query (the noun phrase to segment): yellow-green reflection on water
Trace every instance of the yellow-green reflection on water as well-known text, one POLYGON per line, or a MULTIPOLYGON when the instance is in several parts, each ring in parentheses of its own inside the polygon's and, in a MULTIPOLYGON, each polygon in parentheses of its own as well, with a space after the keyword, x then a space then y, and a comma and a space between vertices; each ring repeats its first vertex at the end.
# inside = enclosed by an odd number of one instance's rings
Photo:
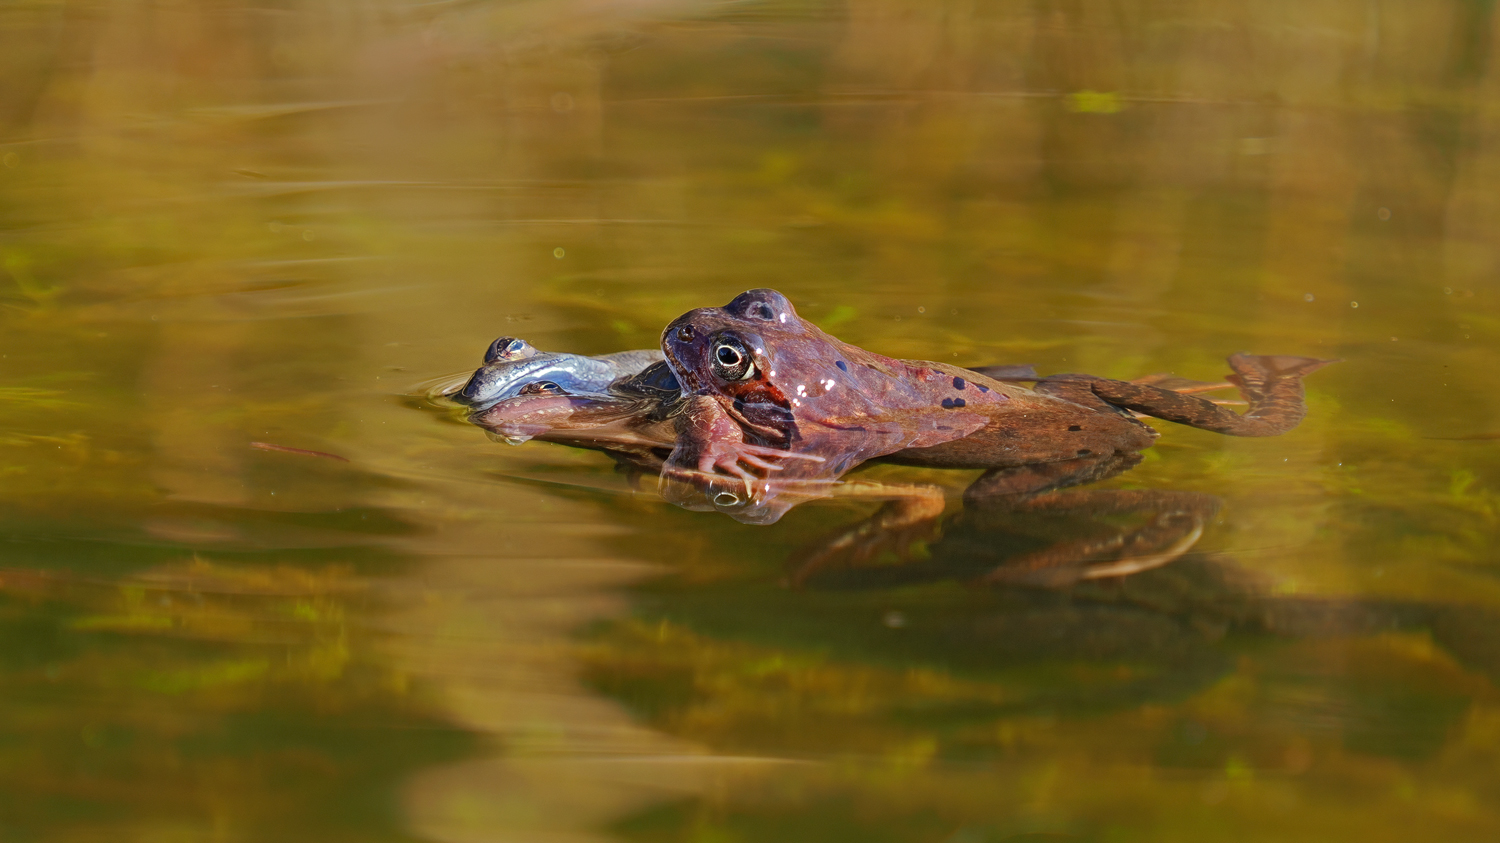
POLYGON ((1489 839, 1500 832, 1500 582, 1494 554, 1500 518, 1500 324, 1495 277, 1500 265, 1500 71, 1493 4, 1477 2, 1098 4, 852 0, 848 2, 63 3, 31 0, 0 9, 0 832, 0 840, 788 840, 997 841, 1027 834, 1100 841, 1489 839), (847 503, 809 504, 767 529, 674 509, 629 488, 596 453, 495 444, 410 397, 427 381, 473 367, 495 335, 589 354, 650 345, 670 318, 753 286, 775 286, 841 338, 896 356, 1126 376, 1161 371, 1212 379, 1235 350, 1345 358, 1310 380, 1310 420, 1287 437, 1253 442, 1171 427, 1142 466, 1112 485, 1211 492, 1226 504, 1194 556, 1138 579, 1056 595, 965 587, 975 541, 957 521, 912 564, 818 588, 781 588, 788 558, 868 511, 847 503), (252 447, 253 441, 335 454, 348 462, 252 447))

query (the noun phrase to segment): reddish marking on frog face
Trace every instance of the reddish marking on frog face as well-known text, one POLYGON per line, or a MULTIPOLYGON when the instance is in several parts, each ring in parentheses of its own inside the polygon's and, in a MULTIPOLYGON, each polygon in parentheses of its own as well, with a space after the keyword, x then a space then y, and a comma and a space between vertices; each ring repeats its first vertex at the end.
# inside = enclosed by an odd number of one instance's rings
POLYGON ((663 333, 663 352, 685 389, 693 394, 714 396, 757 438, 785 448, 798 438, 792 403, 785 391, 771 380, 770 364, 762 350, 765 344, 757 334, 735 323, 743 322, 719 308, 700 308, 675 319, 663 333), (724 359, 716 361, 715 356, 725 344, 731 349, 724 359))
POLYGON ((790 408, 790 402, 785 394, 780 388, 766 380, 764 373, 760 373, 755 378, 743 381, 720 381, 720 390, 742 404, 771 404, 786 408, 790 408))

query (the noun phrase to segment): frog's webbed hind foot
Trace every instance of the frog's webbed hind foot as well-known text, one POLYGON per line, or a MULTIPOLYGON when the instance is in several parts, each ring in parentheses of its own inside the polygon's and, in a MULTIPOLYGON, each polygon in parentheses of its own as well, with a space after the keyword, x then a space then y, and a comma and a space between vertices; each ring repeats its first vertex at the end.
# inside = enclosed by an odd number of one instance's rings
POLYGON ((1278 435, 1294 428, 1306 414, 1302 378, 1323 367, 1339 361, 1286 355, 1254 355, 1239 353, 1230 357, 1228 361, 1234 373, 1227 379, 1237 386, 1249 404, 1249 410, 1242 416, 1233 416, 1229 428, 1220 432, 1243 436, 1263 436, 1278 435))
POLYGON ((1098 379, 1091 384, 1093 393, 1110 404, 1157 418, 1230 435, 1254 437, 1279 435, 1293 429, 1306 414, 1302 377, 1335 361, 1282 355, 1259 356, 1240 353, 1228 358, 1234 373, 1229 378, 1249 403, 1249 410, 1241 416, 1209 400, 1152 385, 1098 379))
POLYGON ((1252 413, 1277 399, 1278 389, 1286 384, 1296 384, 1297 401, 1300 405, 1301 391, 1300 382, 1302 378, 1328 365, 1342 361, 1335 359, 1322 359, 1284 355, 1254 355, 1239 353, 1227 358, 1233 372, 1227 380, 1237 386, 1252 406, 1252 413))

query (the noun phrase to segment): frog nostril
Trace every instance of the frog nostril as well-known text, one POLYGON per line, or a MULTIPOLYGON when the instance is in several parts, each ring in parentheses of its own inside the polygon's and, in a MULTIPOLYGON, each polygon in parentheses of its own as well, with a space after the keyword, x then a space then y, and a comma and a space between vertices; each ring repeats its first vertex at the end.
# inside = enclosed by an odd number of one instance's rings
POLYGON ((689 342, 694 339, 695 333, 690 325, 685 325, 678 328, 676 335, 678 340, 682 342, 689 342))

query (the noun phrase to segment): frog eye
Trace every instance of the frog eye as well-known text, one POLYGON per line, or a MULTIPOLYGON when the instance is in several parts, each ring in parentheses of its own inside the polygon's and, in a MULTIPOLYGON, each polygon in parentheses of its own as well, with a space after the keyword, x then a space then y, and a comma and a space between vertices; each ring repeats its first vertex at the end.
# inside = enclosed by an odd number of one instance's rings
POLYGON ((723 337, 716 341, 711 350, 711 366, 715 374, 722 379, 732 381, 749 379, 756 374, 756 369, 746 348, 740 341, 732 337, 723 337))
POLYGON ((748 291, 738 296, 723 309, 730 314, 742 318, 770 322, 785 322, 794 311, 789 301, 777 291, 763 288, 748 291))
POLYGON ((486 364, 491 364, 502 361, 514 360, 528 358, 536 354, 536 349, 522 339, 510 337, 500 337, 493 342, 487 351, 484 359, 486 364))
POLYGON ((549 381, 538 381, 524 386, 518 391, 517 395, 559 395, 566 393, 557 383, 549 381))

